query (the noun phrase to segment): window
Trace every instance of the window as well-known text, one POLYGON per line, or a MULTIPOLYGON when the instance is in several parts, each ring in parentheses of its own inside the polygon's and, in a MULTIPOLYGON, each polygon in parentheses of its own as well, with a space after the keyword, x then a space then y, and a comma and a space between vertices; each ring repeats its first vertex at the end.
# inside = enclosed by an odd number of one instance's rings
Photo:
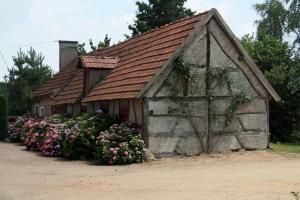
POLYGON ((129 120, 129 101, 127 100, 120 100, 119 103, 119 117, 121 121, 121 122, 125 122, 129 120))
POLYGON ((35 107, 35 113, 34 113, 37 118, 39 114, 39 106, 37 104, 35 107))
POLYGON ((40 117, 44 117, 44 107, 40 107, 40 117))

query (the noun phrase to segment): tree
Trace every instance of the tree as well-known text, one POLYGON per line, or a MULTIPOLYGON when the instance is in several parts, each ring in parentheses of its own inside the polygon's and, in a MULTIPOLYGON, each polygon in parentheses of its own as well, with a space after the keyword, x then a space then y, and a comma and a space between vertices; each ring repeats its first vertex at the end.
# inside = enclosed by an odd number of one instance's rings
MULTIPOLYGON (((104 40, 99 42, 97 46, 95 46, 92 40, 93 39, 89 39, 89 43, 90 47, 92 50, 93 51, 95 51, 99 49, 108 47, 110 46, 111 38, 108 37, 108 34, 105 34, 105 36, 104 40)), ((79 43, 77 46, 77 50, 79 55, 82 55, 87 53, 87 52, 85 48, 85 43, 79 43)))
POLYGON ((78 43, 77 45, 77 49, 78 55, 82 55, 87 53, 87 51, 85 49, 85 43, 78 43))
POLYGON ((25 53, 20 49, 16 56, 13 57, 14 66, 12 68, 8 69, 9 73, 7 80, 7 89, 9 104, 9 111, 11 115, 22 115, 31 112, 33 99, 33 91, 35 90, 51 78, 52 74, 53 74, 50 66, 43 64, 44 60, 44 56, 40 53, 38 54, 33 48, 29 48, 31 49, 25 53))
POLYGON ((185 8, 184 5, 187 0, 149 0, 148 3, 141 1, 137 1, 136 4, 138 8, 136 15, 136 19, 133 24, 128 26, 129 29, 132 33, 132 37, 152 29, 157 28, 166 24, 177 20, 186 17, 191 16, 195 14, 192 10, 185 8))
POLYGON ((2 82, 0 82, 0 95, 3 94, 1 95, 6 95, 6 83, 2 82))
POLYGON ((287 12, 283 4, 280 0, 267 0, 263 3, 259 4, 255 4, 255 9, 259 15, 260 15, 261 19, 256 21, 258 25, 257 30, 257 35, 258 39, 262 39, 262 37, 266 34, 268 34, 280 40, 284 39, 283 38, 286 20, 287 18, 287 12))
POLYGON ((288 5, 287 24, 286 29, 288 33, 294 33, 296 37, 295 38, 294 43, 293 41, 294 46, 298 46, 297 49, 299 54, 300 46, 300 7, 300 0, 285 0, 286 3, 290 5, 288 5))
POLYGON ((260 39, 247 35, 242 38, 242 43, 250 55, 265 75, 268 80, 282 98, 282 102, 270 102, 270 123, 271 141, 291 142, 296 136, 300 139, 300 134, 296 133, 299 127, 300 117, 300 64, 299 59, 293 56, 293 50, 288 43, 281 40, 270 35, 264 34, 266 35, 260 35, 260 39))

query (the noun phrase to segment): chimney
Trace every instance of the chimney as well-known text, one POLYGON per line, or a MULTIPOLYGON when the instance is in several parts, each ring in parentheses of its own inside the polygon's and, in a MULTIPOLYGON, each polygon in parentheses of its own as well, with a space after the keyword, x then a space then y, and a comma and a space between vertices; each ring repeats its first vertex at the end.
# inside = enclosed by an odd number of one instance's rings
POLYGON ((59 40, 59 70, 63 69, 66 65, 67 65, 74 59, 78 56, 77 49, 77 47, 78 41, 71 41, 59 40))

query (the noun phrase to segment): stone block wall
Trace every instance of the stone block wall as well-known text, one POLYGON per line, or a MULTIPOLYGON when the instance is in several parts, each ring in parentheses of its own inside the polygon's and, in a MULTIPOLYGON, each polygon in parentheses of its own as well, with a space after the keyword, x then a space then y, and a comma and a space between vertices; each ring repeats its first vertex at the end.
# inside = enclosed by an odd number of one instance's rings
MULTIPOLYGON (((197 129, 199 133, 205 137, 201 139, 206 141, 210 152, 223 152, 232 150, 247 149, 261 149, 267 146, 269 134, 268 115, 268 94, 248 65, 240 58, 241 54, 216 21, 213 18, 207 25, 205 29, 199 29, 191 44, 185 48, 182 54, 184 61, 190 65, 190 72, 197 77, 197 85, 188 84, 188 95, 190 98, 191 119, 197 124, 197 129), (237 92, 242 91, 253 98, 252 102, 244 104, 238 107, 234 114, 233 119, 227 126, 225 123, 227 110, 233 95, 239 93, 237 92), (207 72, 213 68, 226 68, 230 69, 228 74, 231 80, 230 86, 225 80, 221 81, 207 81, 207 72)), ((178 89, 183 87, 182 86, 178 76, 173 70, 166 77, 164 84, 153 86, 144 101, 144 128, 148 135, 148 145, 151 151, 157 156, 164 156, 180 154, 187 155, 196 155, 202 152, 201 141, 193 128, 190 121, 180 108, 172 96, 169 84, 178 89)), ((184 94, 179 92, 179 96, 184 94)))
MULTIPOLYGON (((144 104, 144 110, 147 110, 147 115, 145 118, 146 127, 149 139, 148 144, 151 151, 153 153, 157 156, 166 156, 179 154, 188 155, 196 155, 201 153, 201 144, 198 137, 195 133, 194 128, 192 127, 190 122, 185 116, 180 108, 172 99, 166 98, 162 98, 158 100, 156 99, 147 99, 144 104)), ((197 124, 198 131, 205 136, 207 129, 206 109, 207 104, 206 100, 199 100, 201 99, 191 101, 192 118, 197 124)))

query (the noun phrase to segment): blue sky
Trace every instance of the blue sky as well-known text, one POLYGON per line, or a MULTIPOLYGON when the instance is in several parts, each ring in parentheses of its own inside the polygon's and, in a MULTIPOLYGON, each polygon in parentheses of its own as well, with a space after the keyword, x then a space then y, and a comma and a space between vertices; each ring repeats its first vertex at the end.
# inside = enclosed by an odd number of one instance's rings
MULTIPOLYGON (((133 22, 136 10, 135 4, 136 0, 88 0, 90 1, 69 0, 0 0, 0 49, 5 59, 8 66, 12 67, 12 58, 17 52, 20 47, 24 50, 30 49, 30 46, 19 46, 25 44, 31 44, 42 43, 44 44, 32 45, 38 52, 42 52, 45 57, 45 63, 50 65, 56 73, 58 70, 58 43, 53 41, 62 40, 74 40, 87 43, 90 38, 95 42, 103 39, 106 33, 111 37, 113 43, 124 40, 124 34, 129 34, 127 26, 133 22), (12 48, 5 48, 3 47, 17 46, 12 48)), ((188 0, 186 6, 198 12, 202 12, 211 8, 217 8, 238 38, 245 34, 254 32, 255 28, 254 21, 258 18, 253 8, 253 4, 263 2, 262 0, 188 0)), ((0 82, 7 73, 7 67, 0 54, 0 82)))

